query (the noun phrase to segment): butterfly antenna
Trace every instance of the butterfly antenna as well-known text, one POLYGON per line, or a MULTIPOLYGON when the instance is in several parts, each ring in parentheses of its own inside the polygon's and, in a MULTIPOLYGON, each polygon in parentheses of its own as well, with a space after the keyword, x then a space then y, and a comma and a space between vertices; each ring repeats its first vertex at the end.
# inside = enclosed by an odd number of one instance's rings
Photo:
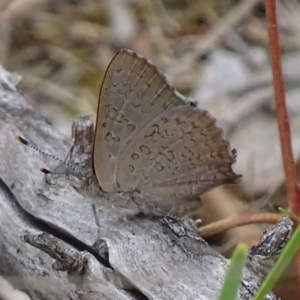
POLYGON ((54 172, 49 170, 45 168, 40 168, 40 172, 44 173, 45 174, 49 174, 64 175, 68 175, 68 172, 54 172))
MULTIPOLYGON (((81 176, 85 177, 85 175, 83 171, 78 167, 68 163, 59 158, 44 151, 38 148, 20 136, 16 134, 15 138, 23 144, 27 146, 44 155, 56 160, 72 169, 75 172, 73 173, 71 172, 71 174, 75 176, 77 175, 78 177, 78 172, 81 176)), ((53 172, 43 168, 42 168, 39 170, 45 174, 55 174, 68 175, 70 172, 53 172)))

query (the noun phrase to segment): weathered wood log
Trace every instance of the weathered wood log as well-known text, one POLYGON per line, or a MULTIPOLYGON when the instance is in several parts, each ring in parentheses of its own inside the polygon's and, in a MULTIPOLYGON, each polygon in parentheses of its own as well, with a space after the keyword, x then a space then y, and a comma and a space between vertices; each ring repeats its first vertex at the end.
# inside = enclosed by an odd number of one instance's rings
MULTIPOLYGON (((56 165, 56 161, 50 160, 15 140, 14 135, 21 135, 36 145, 42 145, 44 150, 64 158, 71 141, 54 130, 49 122, 33 110, 18 92, 13 75, 0 68, 0 240, 1 246, 0 273, 17 288, 26 292, 33 299, 83 299, 87 300, 100 299, 179 299, 217 299, 229 262, 215 251, 183 223, 171 218, 164 219, 141 217, 126 219, 115 210, 107 207, 100 207, 100 203, 77 192, 65 176, 46 178, 38 171, 39 167, 47 166, 53 169, 56 165)), ((261 278, 250 269, 246 270, 240 290, 238 299, 250 299, 261 282, 261 278)), ((72 149, 71 157, 74 161, 79 153, 83 154, 79 161, 88 160, 86 155, 91 149, 83 149, 79 146, 72 149)), ((87 128, 91 128, 92 123, 85 119, 87 128)), ((90 138, 88 134, 81 136, 82 141, 90 138)), ((277 299, 271 293, 268 299, 277 299)), ((81 135, 77 126, 77 135, 81 135)))

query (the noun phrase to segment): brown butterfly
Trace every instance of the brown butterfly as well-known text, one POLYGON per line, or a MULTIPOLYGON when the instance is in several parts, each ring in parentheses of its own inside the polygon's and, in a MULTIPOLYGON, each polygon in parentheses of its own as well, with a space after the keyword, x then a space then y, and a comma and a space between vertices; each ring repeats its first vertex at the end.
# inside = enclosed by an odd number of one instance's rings
POLYGON ((117 53, 108 66, 101 88, 98 107, 93 154, 93 174, 85 183, 90 196, 101 195, 111 202, 122 201, 126 203, 131 200, 143 211, 152 211, 168 212, 181 210, 180 214, 185 213, 199 205, 199 195, 215 187, 225 184, 236 183, 240 175, 233 173, 232 166, 236 160, 236 151, 230 149, 229 143, 223 136, 223 130, 216 126, 216 121, 207 111, 199 109, 195 104, 176 91, 168 82, 164 75, 148 60, 128 49, 122 49, 117 53))

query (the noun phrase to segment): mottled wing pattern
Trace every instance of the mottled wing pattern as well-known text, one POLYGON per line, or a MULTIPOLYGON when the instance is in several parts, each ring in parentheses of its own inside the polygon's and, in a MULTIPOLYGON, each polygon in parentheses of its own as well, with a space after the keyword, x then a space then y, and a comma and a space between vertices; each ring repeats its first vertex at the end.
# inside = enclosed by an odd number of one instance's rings
POLYGON ((154 65, 144 58, 129 50, 123 49, 115 56, 108 67, 100 92, 97 117, 93 159, 95 173, 102 189, 106 192, 113 192, 118 190, 117 176, 116 171, 116 165, 120 160, 121 153, 130 145, 137 134, 142 128, 154 118, 170 108, 179 105, 184 105, 185 103, 182 98, 177 97, 173 87, 169 85, 164 75, 160 73, 154 65))
POLYGON ((158 202, 163 199, 164 204, 185 200, 192 201, 202 194, 210 189, 226 183, 234 183, 239 176, 233 172, 232 165, 235 161, 235 156, 230 149, 229 143, 224 139, 222 129, 216 126, 216 121, 208 112, 189 106, 180 106, 169 109, 158 116, 141 129, 123 153, 117 167, 117 179, 122 190, 139 190, 150 202, 158 202))

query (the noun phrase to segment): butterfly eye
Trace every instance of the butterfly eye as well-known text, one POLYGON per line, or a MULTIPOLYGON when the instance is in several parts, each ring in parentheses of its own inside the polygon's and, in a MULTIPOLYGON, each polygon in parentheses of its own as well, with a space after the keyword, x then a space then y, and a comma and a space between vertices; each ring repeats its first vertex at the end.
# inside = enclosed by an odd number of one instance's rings
POLYGON ((97 196, 99 193, 99 192, 98 188, 93 184, 95 183, 89 183, 86 189, 86 194, 87 192, 88 196, 93 197, 97 196))

